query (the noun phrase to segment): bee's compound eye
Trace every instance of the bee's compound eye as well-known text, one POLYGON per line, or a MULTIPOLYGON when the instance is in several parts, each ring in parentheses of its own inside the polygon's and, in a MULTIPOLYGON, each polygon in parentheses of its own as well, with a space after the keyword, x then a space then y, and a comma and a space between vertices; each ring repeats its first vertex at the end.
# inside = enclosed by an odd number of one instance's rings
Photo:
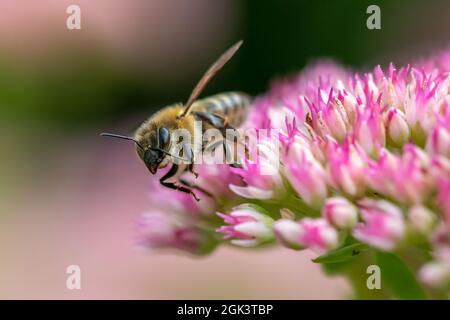
POLYGON ((163 148, 167 146, 169 142, 170 138, 170 133, 168 129, 163 127, 158 129, 158 143, 160 148, 163 148))

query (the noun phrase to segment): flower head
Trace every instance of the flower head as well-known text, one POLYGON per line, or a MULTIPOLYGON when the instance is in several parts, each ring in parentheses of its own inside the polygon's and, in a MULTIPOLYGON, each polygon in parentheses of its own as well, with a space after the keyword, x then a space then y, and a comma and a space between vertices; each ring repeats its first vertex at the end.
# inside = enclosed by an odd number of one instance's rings
MULTIPOLYGON (((310 67, 295 77, 276 81, 268 92, 256 98, 243 128, 256 131, 252 138, 261 136, 262 129, 279 134, 259 140, 249 148, 258 155, 243 159, 241 168, 231 168, 212 165, 199 167, 200 178, 191 182, 207 192, 201 203, 194 203, 189 195, 174 195, 169 203, 162 203, 154 208, 157 212, 143 217, 139 227, 141 242, 147 247, 173 247, 195 252, 204 247, 215 243, 211 233, 218 232, 237 246, 252 247, 277 241, 286 247, 294 249, 311 249, 320 255, 337 248, 333 256, 347 253, 341 246, 357 241, 369 250, 385 250, 397 253, 422 252, 415 257, 421 265, 417 277, 433 288, 450 281, 450 239, 450 50, 430 60, 399 68, 391 64, 386 68, 377 65, 372 72, 353 74, 334 64, 324 63, 310 67), (225 224, 216 229, 218 219, 213 215, 216 211, 225 224), (281 219, 275 220, 281 210, 281 219)), ((152 192, 161 196, 165 191, 152 192)), ((189 178, 187 171, 182 178, 189 178)))

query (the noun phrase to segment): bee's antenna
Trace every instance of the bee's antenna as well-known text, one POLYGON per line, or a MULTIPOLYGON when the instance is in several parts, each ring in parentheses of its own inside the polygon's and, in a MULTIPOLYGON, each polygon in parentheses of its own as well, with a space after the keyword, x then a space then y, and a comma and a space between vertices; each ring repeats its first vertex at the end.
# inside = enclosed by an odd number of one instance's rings
POLYGON ((137 146, 143 150, 145 149, 134 139, 134 138, 122 135, 110 133, 101 133, 100 136, 104 136, 109 137, 116 138, 120 139, 133 141, 137 146))
MULTIPOLYGON (((134 138, 122 135, 110 133, 101 133, 100 136, 102 136, 116 138, 120 139, 133 141, 135 144, 143 150, 145 151, 145 150, 134 138)), ((158 148, 150 147, 150 149, 157 151, 159 151, 174 158, 184 161, 186 161, 187 160, 177 156, 176 156, 162 149, 158 148)))

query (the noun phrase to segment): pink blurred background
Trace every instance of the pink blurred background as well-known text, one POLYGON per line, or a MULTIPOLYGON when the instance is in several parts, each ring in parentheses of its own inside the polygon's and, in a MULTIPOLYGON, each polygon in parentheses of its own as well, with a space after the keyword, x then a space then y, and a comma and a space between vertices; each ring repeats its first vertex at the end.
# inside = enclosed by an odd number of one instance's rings
MULTIPOLYGON (((121 144, 106 147, 103 143, 72 143, 70 148, 59 147, 60 153, 52 155, 60 165, 52 166, 51 171, 29 182, 28 186, 12 205, 13 214, 7 214, 0 226, 1 265, 0 298, 77 299, 236 299, 323 299, 344 297, 348 290, 343 281, 326 278, 310 260, 312 256, 307 252, 290 251, 282 248, 257 251, 221 247, 211 255, 201 258, 180 255, 173 252, 143 252, 133 248, 131 240, 133 236, 132 221, 136 214, 152 206, 148 201, 148 176, 143 173, 142 164, 135 158, 131 145, 121 144), (82 290, 66 290, 66 267, 73 264, 80 265, 82 290), (84 156, 76 155, 83 149, 84 156), (106 167, 104 159, 110 159, 106 167)), ((89 140, 89 134, 81 138, 89 140)))

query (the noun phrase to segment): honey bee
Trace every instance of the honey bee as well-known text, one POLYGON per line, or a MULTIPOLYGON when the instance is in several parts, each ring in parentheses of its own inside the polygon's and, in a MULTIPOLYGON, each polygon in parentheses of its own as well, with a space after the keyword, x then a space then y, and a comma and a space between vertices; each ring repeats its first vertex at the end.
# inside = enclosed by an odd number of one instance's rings
POLYGON ((201 100, 197 100, 204 88, 233 56, 242 44, 242 39, 224 52, 209 68, 194 88, 186 104, 178 103, 165 107, 143 122, 132 137, 102 132, 102 136, 131 140, 135 143, 138 156, 142 159, 149 171, 154 175, 160 169, 172 164, 172 166, 166 174, 159 179, 160 183, 165 187, 190 194, 198 201, 200 200, 192 190, 197 189, 208 195, 207 191, 184 180, 178 178, 179 174, 185 171, 190 171, 195 177, 199 176, 194 170, 194 152, 191 146, 195 138, 194 121, 201 121, 203 130, 214 128, 220 131, 224 139, 213 144, 202 143, 202 151, 215 146, 218 142, 222 144, 226 153, 226 129, 234 129, 244 121, 248 112, 251 100, 247 94, 239 92, 231 92, 218 94, 201 100), (178 129, 186 129, 191 135, 192 139, 183 144, 183 159, 169 151, 175 142, 172 132, 178 129), (188 160, 183 164, 175 163, 174 159, 188 160), (176 178, 176 182, 167 180, 176 178))

